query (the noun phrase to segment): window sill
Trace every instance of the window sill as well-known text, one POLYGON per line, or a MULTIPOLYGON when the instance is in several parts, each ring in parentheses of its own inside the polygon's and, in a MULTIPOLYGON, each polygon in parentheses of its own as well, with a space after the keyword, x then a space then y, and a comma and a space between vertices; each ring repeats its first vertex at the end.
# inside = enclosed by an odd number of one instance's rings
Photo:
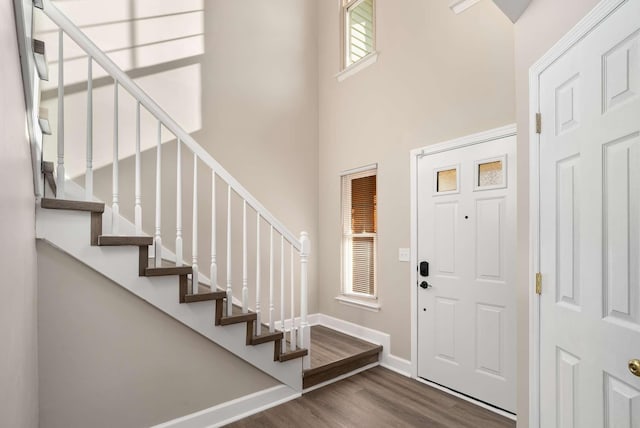
POLYGON ((366 310, 374 312, 378 312, 381 310, 381 306, 375 301, 369 302, 343 295, 334 298, 340 303, 349 306, 355 307, 366 310))
POLYGON ((336 74, 335 76, 338 82, 341 82, 350 77, 356 74, 362 70, 377 62, 378 52, 373 52, 361 59, 357 62, 351 65, 342 71, 336 74))

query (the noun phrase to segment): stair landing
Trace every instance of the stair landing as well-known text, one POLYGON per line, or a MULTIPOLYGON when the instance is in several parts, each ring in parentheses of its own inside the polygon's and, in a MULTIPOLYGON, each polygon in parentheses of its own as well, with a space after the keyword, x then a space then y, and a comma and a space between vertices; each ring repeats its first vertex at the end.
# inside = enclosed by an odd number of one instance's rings
POLYGON ((311 367, 303 372, 303 389, 311 387, 379 361, 379 354, 382 350, 382 346, 374 344, 323 326, 311 326, 311 367))

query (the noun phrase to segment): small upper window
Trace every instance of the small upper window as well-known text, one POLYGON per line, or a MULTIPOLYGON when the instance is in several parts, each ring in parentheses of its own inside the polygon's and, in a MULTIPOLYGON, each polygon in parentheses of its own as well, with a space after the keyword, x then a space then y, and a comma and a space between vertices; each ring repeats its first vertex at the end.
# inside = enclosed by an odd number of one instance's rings
POLYGON ((344 67, 346 68, 356 63, 362 59, 375 52, 375 37, 374 24, 375 26, 374 0, 343 0, 344 38, 345 53, 344 62, 344 67))

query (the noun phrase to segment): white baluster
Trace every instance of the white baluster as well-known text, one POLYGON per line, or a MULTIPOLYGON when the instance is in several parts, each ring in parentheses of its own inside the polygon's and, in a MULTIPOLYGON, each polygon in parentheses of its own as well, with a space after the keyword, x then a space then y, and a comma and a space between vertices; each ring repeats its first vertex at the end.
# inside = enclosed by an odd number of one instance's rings
POLYGON ((301 247, 300 256, 301 268, 300 272, 301 278, 300 317, 300 329, 298 333, 298 347, 307 349, 308 355, 303 358, 303 369, 307 369, 310 368, 310 356, 311 352, 310 345, 310 327, 307 320, 308 302, 308 258, 310 254, 310 241, 307 232, 301 232, 301 247))
POLYGON ((183 249, 182 204, 182 157, 181 152, 182 152, 180 139, 177 139, 176 184, 177 193, 176 194, 176 240, 175 244, 176 252, 176 266, 183 266, 183 249))
POLYGON ((217 225, 216 216, 216 175, 214 170, 212 170, 212 174, 211 181, 212 185, 211 202, 211 253, 210 276, 211 281, 212 291, 216 291, 217 287, 217 242, 216 229, 217 225))
POLYGON ((90 202, 93 198, 93 167, 92 163, 93 153, 93 87, 92 66, 93 60, 91 56, 88 56, 88 66, 87 89, 87 123, 86 130, 87 134, 86 147, 86 163, 85 186, 85 199, 90 202))
POLYGON ((140 135, 140 102, 137 102, 136 113, 136 149, 135 156, 135 205, 134 209, 135 227, 135 231, 136 235, 142 235, 142 214, 141 191, 141 158, 140 135))
POLYGON ((260 246, 260 224, 261 216, 259 212, 257 212, 256 229, 256 304, 255 308, 256 314, 256 319, 254 335, 259 336, 261 333, 261 306, 260 302, 261 290, 261 266, 260 259, 261 261, 260 246))
POLYGON ((280 258, 281 263, 280 266, 280 316, 281 328, 284 334, 284 340, 281 341, 281 345, 282 353, 286 352, 286 339, 285 316, 285 289, 284 282, 285 284, 284 263, 284 237, 285 236, 281 235, 280 258))
POLYGON ((57 199, 65 199, 65 178, 64 155, 64 65, 63 42, 63 32, 60 28, 59 33, 59 44, 58 67, 58 117, 57 140, 57 199))
POLYGON ((232 276, 231 271, 232 267, 231 258, 232 257, 231 250, 231 186, 228 184, 227 205, 227 272, 227 317, 232 315, 233 300, 232 285, 232 276))
POLYGON ((274 319, 275 310, 274 303, 274 251, 273 246, 274 242, 273 237, 273 227, 271 224, 270 229, 270 244, 269 248, 270 260, 270 270, 269 293, 269 330, 272 334, 275 330, 274 319))
POLYGON ((291 244, 290 259, 290 289, 291 287, 290 296, 291 319, 290 336, 290 348, 293 352, 296 348, 296 338, 295 336, 296 332, 295 325, 295 310, 294 275, 294 248, 291 244))
POLYGON ((119 235, 119 155, 119 140, 118 136, 119 132, 118 95, 118 89, 119 85, 117 80, 114 80, 114 120, 113 143, 113 155, 112 178, 112 235, 119 235))
POLYGON ((198 159, 196 154, 194 152, 193 165, 193 225, 192 248, 192 294, 197 294, 199 287, 199 280, 198 276, 199 272, 198 267, 198 203, 197 205, 198 197, 198 184, 197 177, 198 159))
POLYGON ((156 155, 157 153, 156 162, 156 200, 155 223, 154 248, 155 256, 155 266, 159 268, 162 264, 162 250, 161 227, 161 162, 162 158, 161 151, 162 125, 160 121, 158 121, 158 129, 156 155))
POLYGON ((248 313, 248 287, 247 264, 247 205, 246 201, 243 201, 243 277, 242 281, 243 285, 242 290, 242 305, 243 313, 248 313))

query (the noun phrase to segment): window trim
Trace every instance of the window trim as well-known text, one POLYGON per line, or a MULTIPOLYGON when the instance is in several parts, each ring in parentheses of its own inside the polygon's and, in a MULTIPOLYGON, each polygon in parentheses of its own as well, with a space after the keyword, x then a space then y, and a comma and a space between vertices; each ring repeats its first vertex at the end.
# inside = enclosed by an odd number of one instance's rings
POLYGON ((381 306, 377 300, 362 300, 345 295, 341 295, 336 297, 335 296, 335 300, 344 305, 357 308, 362 309, 373 312, 378 312, 381 310, 381 306))
POLYGON ((334 76, 338 82, 341 82, 363 70, 373 64, 377 62, 378 56, 378 52, 372 52, 355 63, 344 69, 338 73, 334 76))
POLYGON ((376 13, 376 0, 372 0, 373 9, 372 12, 372 50, 367 55, 352 63, 348 64, 347 56, 349 52, 347 28, 348 22, 348 13, 350 9, 356 6, 364 0, 341 0, 341 6, 340 10, 341 16, 341 41, 341 51, 340 72, 335 76, 341 81, 363 69, 377 61, 377 36, 376 13))
POLYGON ((378 164, 376 163, 344 171, 340 173, 341 188, 340 195, 340 216, 341 220, 340 225, 341 232, 340 239, 341 273, 340 271, 341 281, 340 296, 335 298, 342 303, 349 303, 352 305, 359 305, 375 310, 379 310, 378 299, 378 233, 353 234, 347 235, 344 230, 344 179, 348 176, 352 176, 349 180, 371 176, 376 176, 376 197, 378 193, 377 189, 378 179, 378 164), (374 279, 373 290, 374 294, 359 293, 352 290, 353 284, 349 290, 347 284, 346 260, 347 254, 345 254, 345 240, 354 236, 372 236, 374 239, 374 253, 373 257, 374 271, 373 275, 374 279))

